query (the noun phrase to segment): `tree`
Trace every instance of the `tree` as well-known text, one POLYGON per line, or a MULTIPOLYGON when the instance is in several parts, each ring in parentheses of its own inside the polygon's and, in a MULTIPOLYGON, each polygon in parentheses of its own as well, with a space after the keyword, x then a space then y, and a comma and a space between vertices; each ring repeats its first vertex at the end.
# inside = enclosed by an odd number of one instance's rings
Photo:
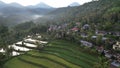
POLYGON ((98 46, 102 44, 102 36, 99 35, 96 40, 96 45, 98 46))
POLYGON ((4 57, 3 53, 0 53, 0 68, 2 68, 3 64, 2 62, 4 58, 4 57))
POLYGON ((4 26, 5 25, 0 25, 0 46, 5 50, 9 49, 7 48, 8 46, 7 47, 8 41, 9 32, 8 27, 4 26))
POLYGON ((111 68, 109 67, 110 65, 110 64, 108 60, 107 58, 106 60, 106 58, 102 56, 103 57, 99 57, 99 59, 98 63, 95 63, 94 68, 111 68))

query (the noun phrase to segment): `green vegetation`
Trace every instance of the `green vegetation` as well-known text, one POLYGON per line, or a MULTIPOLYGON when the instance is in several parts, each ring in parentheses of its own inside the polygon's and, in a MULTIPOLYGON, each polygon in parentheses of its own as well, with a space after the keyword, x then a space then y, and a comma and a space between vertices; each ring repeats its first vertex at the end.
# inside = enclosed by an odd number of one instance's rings
POLYGON ((87 23, 91 25, 95 25, 100 27, 96 27, 96 29, 108 31, 119 31, 120 23, 119 24, 120 16, 119 18, 120 14, 120 0, 100 0, 98 1, 94 1, 86 3, 83 5, 76 7, 68 7, 56 9, 56 10, 49 13, 48 16, 46 14, 46 17, 41 18, 39 22, 42 23, 44 22, 45 23, 62 24, 60 23, 71 23, 69 22, 74 23, 79 22, 83 25, 87 23), (112 26, 113 29, 106 29, 110 26, 112 26), (106 23, 110 23, 108 27, 104 27, 108 25, 108 24, 106 23), (50 20, 50 16, 52 17, 50 20), (47 16, 49 18, 46 18, 47 16))
POLYGON ((20 68, 24 66, 24 68, 38 68, 40 67, 29 63, 23 62, 20 60, 19 61, 17 57, 12 59, 10 59, 12 60, 6 63, 7 65, 6 64, 4 68, 17 68, 15 67, 20 68))
POLYGON ((95 64, 94 68, 110 68, 110 67, 108 59, 102 56, 103 57, 99 57, 99 62, 95 64))
POLYGON ((54 68, 58 67, 59 68, 64 68, 58 64, 57 64, 46 59, 40 58, 36 58, 29 56, 24 55, 24 56, 19 57, 24 60, 38 64, 40 64, 46 67, 54 68), (51 65, 52 65, 52 66, 51 67, 51 65))
POLYGON ((14 68, 23 66, 26 68, 48 68, 46 67, 53 68, 57 68, 55 67, 62 68, 93 68, 94 64, 97 63, 101 65, 95 66, 99 68, 99 66, 103 65, 104 67, 104 62, 99 62, 97 57, 98 55, 95 50, 91 50, 91 49, 86 47, 82 47, 75 43, 79 43, 80 40, 85 40, 92 43, 97 46, 105 45, 105 48, 108 49, 112 49, 112 43, 110 46, 109 42, 112 42, 108 40, 111 39, 114 41, 118 40, 119 42, 120 38, 117 36, 113 34, 120 31, 120 0, 103 0, 95 1, 93 0, 93 1, 86 3, 83 5, 75 7, 70 7, 60 8, 47 14, 38 21, 40 24, 36 23, 32 22, 32 21, 19 24, 15 26, 9 28, 9 27, 2 25, 0 25, 0 49, 3 48, 6 50, 5 54, 1 53, 0 54, 0 67, 2 66, 1 62, 8 60, 10 57, 11 59, 11 53, 13 49, 14 48, 8 48, 8 45, 10 45, 19 41, 24 40, 22 39, 29 35, 33 35, 33 36, 37 33, 39 33, 46 34, 44 35, 48 37, 44 39, 41 40, 49 40, 50 42, 45 48, 39 51, 34 50, 29 52, 24 55, 19 56, 12 59, 5 63, 4 68, 14 68), (112 33, 110 35, 100 36, 98 34, 96 39, 91 39, 92 36, 96 35, 96 30, 108 32, 112 33), (62 29, 63 28, 57 29, 55 29, 47 34, 46 33, 49 28, 49 27, 53 25, 53 28, 57 27, 61 26, 59 27, 65 26, 66 23, 68 26, 62 29), (77 32, 72 32, 70 28, 77 27, 78 27, 79 31, 77 32), (62 40, 54 40, 56 35, 60 35, 62 40), (91 27, 87 29, 85 29, 81 28, 86 24, 87 24, 91 27), (89 36, 86 38, 82 38, 82 36, 80 36, 82 33, 89 36), (105 41, 106 42, 102 41, 102 37, 105 37, 109 39, 105 41), (76 22, 79 22, 79 25, 76 25, 76 22), (65 40, 69 40, 70 41, 65 41, 65 40), (43 24, 40 23, 45 23, 43 24))
POLYGON ((65 68, 63 67, 68 68, 93 68, 93 65, 98 62, 98 60, 97 56, 92 55, 86 52, 82 52, 85 50, 77 44, 69 42, 70 41, 59 40, 55 40, 57 41, 54 41, 48 44, 48 46, 43 49, 44 50, 38 51, 34 50, 26 53, 26 54, 16 57, 10 60, 6 63, 5 62, 4 68, 16 68, 18 64, 19 67, 19 63, 20 65, 22 61, 23 62, 22 64, 23 68, 25 66, 27 67, 25 68, 29 68, 26 66, 32 65, 33 65, 32 68, 37 68, 37 66, 43 67, 54 68, 58 67, 59 68, 65 68), (11 65, 14 63, 16 65, 11 65))
POLYGON ((4 48, 5 52, 5 54, 1 53, 0 55, 5 57, 0 58, 0 66, 2 66, 1 63, 12 57, 11 54, 14 49, 12 48, 8 48, 8 45, 12 45, 12 44, 17 42, 23 40, 23 38, 27 37, 27 35, 35 35, 37 33, 45 33, 47 29, 47 26, 45 25, 37 25, 31 21, 29 22, 28 22, 16 25, 16 26, 10 28, 4 25, 0 25, 0 49, 4 48))

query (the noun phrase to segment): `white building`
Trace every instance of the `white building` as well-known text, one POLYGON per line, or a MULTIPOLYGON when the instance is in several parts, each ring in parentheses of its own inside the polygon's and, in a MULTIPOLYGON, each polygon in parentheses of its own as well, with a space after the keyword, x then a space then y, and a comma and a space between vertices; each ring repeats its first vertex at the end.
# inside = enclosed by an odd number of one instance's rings
POLYGON ((81 42, 83 46, 92 47, 94 45, 92 43, 85 41, 81 40, 80 42, 81 42))
POLYGON ((117 43, 113 45, 113 49, 116 50, 120 50, 120 42, 117 42, 117 43))

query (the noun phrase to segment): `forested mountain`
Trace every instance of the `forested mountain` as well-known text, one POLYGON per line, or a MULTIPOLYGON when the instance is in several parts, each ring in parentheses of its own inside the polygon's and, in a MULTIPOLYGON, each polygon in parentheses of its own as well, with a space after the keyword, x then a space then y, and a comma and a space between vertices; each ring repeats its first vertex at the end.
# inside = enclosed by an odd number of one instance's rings
POLYGON ((13 3, 7 4, 1 1, 0 4, 0 25, 1 23, 6 25, 9 26, 16 25, 16 24, 28 21, 35 19, 34 16, 37 15, 43 15, 49 12, 54 10, 55 9, 51 7, 46 5, 47 4, 41 3, 39 5, 35 5, 33 9, 33 7, 26 7, 21 5, 17 3, 13 3))
MULTIPOLYGON (((114 26, 111 27, 113 27, 117 25, 117 27, 114 29, 118 29, 119 25, 118 26, 117 23, 120 23, 120 0, 97 0, 99 1, 94 1, 87 3, 86 3, 83 5, 75 7, 71 7, 59 8, 54 11, 53 11, 46 15, 46 17, 39 19, 38 20, 38 21, 42 21, 47 22, 51 20, 51 21, 55 23, 59 23, 74 22, 89 23, 95 23, 97 26, 98 24, 101 25, 101 26, 100 30, 102 28, 105 26, 102 27, 102 25, 107 24, 112 24, 113 22, 114 26), (114 24, 115 22, 116 24, 114 24), (49 20, 46 20, 47 19, 49 20)), ((104 29, 108 29, 106 28, 104 28, 104 29)))

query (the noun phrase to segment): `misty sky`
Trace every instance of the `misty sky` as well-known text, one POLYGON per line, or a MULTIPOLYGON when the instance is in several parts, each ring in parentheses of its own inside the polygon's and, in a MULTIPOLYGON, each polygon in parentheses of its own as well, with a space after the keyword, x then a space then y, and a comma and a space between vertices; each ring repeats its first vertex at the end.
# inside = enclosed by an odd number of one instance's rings
POLYGON ((25 6, 29 5, 33 5, 37 4, 41 2, 43 2, 53 7, 63 7, 67 6, 73 2, 78 2, 80 4, 84 4, 82 3, 93 1, 91 0, 0 0, 1 1, 5 2, 6 3, 16 2, 25 6))

